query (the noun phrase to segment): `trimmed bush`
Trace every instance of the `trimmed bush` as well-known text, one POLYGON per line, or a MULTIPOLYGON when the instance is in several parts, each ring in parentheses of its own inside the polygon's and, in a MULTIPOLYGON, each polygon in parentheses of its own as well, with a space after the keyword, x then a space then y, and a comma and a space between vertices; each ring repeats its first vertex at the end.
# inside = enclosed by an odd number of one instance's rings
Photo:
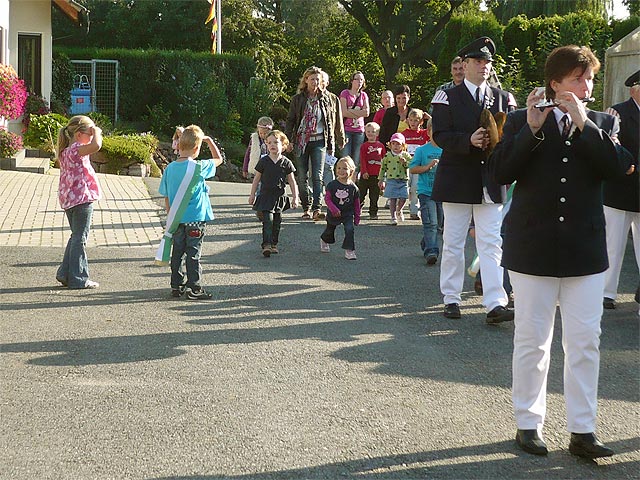
POLYGON ((135 163, 148 165, 151 169, 151 177, 160 177, 161 173, 159 169, 152 158, 152 154, 155 150, 158 144, 157 138, 149 134, 143 134, 141 135, 132 135, 104 137, 102 147, 100 152, 106 161, 106 169, 105 173, 118 174, 122 172, 129 166, 135 163))

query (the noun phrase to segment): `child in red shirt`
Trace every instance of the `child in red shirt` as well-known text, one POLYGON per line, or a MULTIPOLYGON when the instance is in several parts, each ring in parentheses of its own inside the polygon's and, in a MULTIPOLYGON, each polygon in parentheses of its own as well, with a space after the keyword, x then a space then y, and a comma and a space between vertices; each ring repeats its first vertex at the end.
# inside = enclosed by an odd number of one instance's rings
POLYGON ((380 171, 382 159, 386 153, 386 148, 377 138, 381 127, 376 122, 370 122, 365 125, 365 135, 367 139, 360 147, 360 178, 358 182, 360 204, 362 207, 368 191, 370 196, 369 217, 370 220, 377 220, 378 202, 380 194, 380 190, 378 182, 378 176, 380 171))
MULTIPOLYGON (((420 146, 429 142, 430 138, 427 130, 422 128, 423 122, 430 117, 420 109, 412 108, 407 115, 407 124, 410 126, 402 132, 406 140, 407 151, 413 157, 415 150, 420 146)), ((418 174, 410 174, 409 179, 409 198, 410 220, 419 220, 419 203, 417 193, 418 174)))

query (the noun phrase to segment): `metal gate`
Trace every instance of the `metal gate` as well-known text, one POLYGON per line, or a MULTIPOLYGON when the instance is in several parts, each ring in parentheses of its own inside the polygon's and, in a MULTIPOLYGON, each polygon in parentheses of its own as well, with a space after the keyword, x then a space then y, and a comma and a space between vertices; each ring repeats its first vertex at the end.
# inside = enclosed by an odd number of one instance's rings
POLYGON ((114 123, 118 121, 119 83, 119 62, 116 60, 104 60, 94 59, 92 60, 70 60, 74 70, 74 75, 84 75, 88 78, 91 89, 91 110, 107 115, 114 123))

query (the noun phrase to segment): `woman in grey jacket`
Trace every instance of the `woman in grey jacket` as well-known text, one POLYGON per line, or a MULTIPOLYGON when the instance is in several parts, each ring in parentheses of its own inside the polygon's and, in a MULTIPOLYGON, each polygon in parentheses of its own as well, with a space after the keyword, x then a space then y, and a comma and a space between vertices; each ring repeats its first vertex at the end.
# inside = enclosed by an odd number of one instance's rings
POLYGON ((297 180, 304 212, 302 218, 318 220, 324 217, 321 213, 322 184, 324 161, 327 152, 333 154, 336 148, 341 149, 344 145, 344 129, 340 104, 336 96, 323 89, 323 71, 314 65, 305 71, 300 81, 297 94, 292 97, 285 130, 294 154, 297 171, 297 180), (309 182, 309 174, 311 178, 311 186, 309 182))

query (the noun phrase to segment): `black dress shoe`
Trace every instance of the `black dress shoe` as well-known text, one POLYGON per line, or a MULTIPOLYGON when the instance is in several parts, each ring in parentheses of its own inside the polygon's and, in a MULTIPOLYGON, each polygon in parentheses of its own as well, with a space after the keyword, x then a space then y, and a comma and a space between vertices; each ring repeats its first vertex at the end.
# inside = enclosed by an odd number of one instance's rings
POLYGON ((536 455, 547 455, 548 451, 546 444, 538 434, 537 430, 533 429, 529 430, 524 430, 518 429, 515 440, 517 444, 523 451, 536 455))
POLYGON ((593 459, 603 457, 608 457, 614 454, 613 450, 607 447, 601 442, 599 441, 594 433, 587 433, 583 434, 571 433, 569 448, 570 453, 574 455, 589 459, 593 459))
POLYGON ((508 321, 513 321, 514 317, 514 311, 502 306, 497 306, 488 313, 486 319, 486 324, 496 324, 508 321))
POLYGON ((604 297, 603 302, 603 308, 606 309, 614 309, 616 308, 616 304, 614 300, 610 298, 606 297, 604 297))
POLYGON ((445 305, 443 314, 447 318, 455 319, 459 319, 461 318, 461 314, 459 306, 457 303, 451 303, 445 305))

